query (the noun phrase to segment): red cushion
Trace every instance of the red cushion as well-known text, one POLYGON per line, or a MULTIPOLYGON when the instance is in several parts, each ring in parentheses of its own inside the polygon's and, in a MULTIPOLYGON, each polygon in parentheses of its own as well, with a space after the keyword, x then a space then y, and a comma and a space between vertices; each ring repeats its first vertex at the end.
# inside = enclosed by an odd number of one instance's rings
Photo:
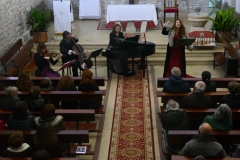
POLYGON ((166 8, 165 7, 164 12, 179 12, 177 8, 166 8))

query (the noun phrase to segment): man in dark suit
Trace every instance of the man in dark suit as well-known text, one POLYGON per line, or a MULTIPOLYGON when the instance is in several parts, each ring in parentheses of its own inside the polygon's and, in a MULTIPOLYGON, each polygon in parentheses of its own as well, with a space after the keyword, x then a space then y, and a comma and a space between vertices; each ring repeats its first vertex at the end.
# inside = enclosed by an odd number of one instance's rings
MULTIPOLYGON (((62 41, 60 43, 60 51, 63 55, 62 58, 62 62, 63 64, 69 61, 71 61, 78 58, 77 53, 74 51, 72 51, 72 48, 74 44, 73 43, 71 39, 73 39, 77 44, 78 40, 76 37, 71 36, 69 32, 68 31, 64 31, 62 35, 63 37, 62 41)), ((79 63, 76 62, 72 64, 72 67, 73 77, 78 77, 78 69, 79 63)))
POLYGON ((199 81, 195 83, 194 92, 189 95, 184 97, 181 102, 180 107, 181 108, 211 108, 212 104, 211 101, 211 97, 204 95, 204 91, 206 86, 204 82, 203 81, 199 81))

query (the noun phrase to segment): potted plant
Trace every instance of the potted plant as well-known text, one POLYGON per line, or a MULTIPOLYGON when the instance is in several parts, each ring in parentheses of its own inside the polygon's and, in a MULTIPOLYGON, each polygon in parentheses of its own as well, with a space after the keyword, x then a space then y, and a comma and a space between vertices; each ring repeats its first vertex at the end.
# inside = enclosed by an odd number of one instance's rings
POLYGON ((213 23, 211 27, 210 26, 210 30, 215 31, 216 31, 215 34, 216 41, 221 42, 221 38, 220 39, 218 35, 219 34, 221 34, 221 36, 222 37, 228 41, 230 42, 231 38, 231 34, 234 30, 234 32, 239 31, 239 28, 240 18, 236 18, 236 17, 235 13, 234 8, 229 8, 225 10, 218 10, 216 13, 215 19, 209 18, 213 23))
POLYGON ((47 30, 50 26, 49 20, 50 18, 50 11, 42 11, 37 9, 31 8, 29 17, 29 21, 26 23, 32 26, 33 36, 33 41, 36 43, 43 43, 47 42, 47 30))

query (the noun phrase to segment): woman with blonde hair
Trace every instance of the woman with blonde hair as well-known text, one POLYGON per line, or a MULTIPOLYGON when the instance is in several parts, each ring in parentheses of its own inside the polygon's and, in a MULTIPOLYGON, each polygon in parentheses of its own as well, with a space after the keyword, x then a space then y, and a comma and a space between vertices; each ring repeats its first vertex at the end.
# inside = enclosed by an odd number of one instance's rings
POLYGON ((33 85, 33 82, 32 84, 30 73, 26 71, 22 72, 21 72, 18 77, 18 80, 16 86, 17 87, 19 91, 29 91, 30 89, 33 85))
MULTIPOLYGON (((78 91, 99 91, 99 87, 98 86, 94 81, 92 78, 93 74, 90 70, 84 70, 82 73, 82 79, 78 87, 78 91)), ((80 108, 89 109, 94 109, 99 108, 102 104, 101 102, 91 101, 93 102, 87 101, 89 102, 80 102, 80 108)))
MULTIPOLYGON (((73 78, 69 75, 65 76, 63 76, 60 80, 58 84, 58 86, 57 90, 60 91, 77 91, 76 87, 75 87, 73 82, 74 82, 73 78)), ((75 109, 77 108, 79 103, 78 101, 74 102, 70 101, 61 101, 61 107, 64 109, 75 109)))
POLYGON ((14 86, 10 86, 6 88, 5 91, 5 98, 4 96, 1 100, 0 98, 0 109, 7 110, 12 110, 12 109, 19 100, 18 96, 17 98, 18 92, 18 88, 14 86))

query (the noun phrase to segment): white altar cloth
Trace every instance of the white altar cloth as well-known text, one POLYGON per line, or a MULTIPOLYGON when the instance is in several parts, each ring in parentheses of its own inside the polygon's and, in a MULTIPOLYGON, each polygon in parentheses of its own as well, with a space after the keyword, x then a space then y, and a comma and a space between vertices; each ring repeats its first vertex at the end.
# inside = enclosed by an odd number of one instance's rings
POLYGON ((107 10, 106 17, 107 23, 111 22, 112 21, 153 21, 156 26, 158 23, 155 5, 153 4, 135 4, 133 5, 108 5, 107 10))
POLYGON ((100 0, 79 0, 79 19, 100 19, 101 17, 101 4, 100 0))

